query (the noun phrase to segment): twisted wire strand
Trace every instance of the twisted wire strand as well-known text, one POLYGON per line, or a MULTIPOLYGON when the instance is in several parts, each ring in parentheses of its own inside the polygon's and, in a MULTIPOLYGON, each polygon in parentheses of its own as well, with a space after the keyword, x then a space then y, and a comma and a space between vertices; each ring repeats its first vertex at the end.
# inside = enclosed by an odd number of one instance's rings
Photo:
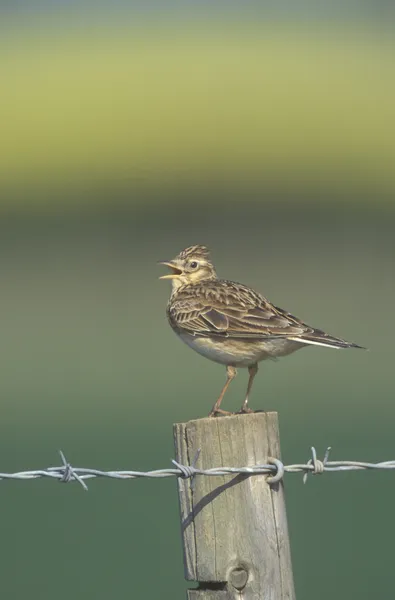
POLYGON ((5 473, 0 472, 0 481, 11 480, 20 480, 24 481, 42 478, 49 478, 65 483, 76 481, 87 491, 88 487, 84 480, 95 478, 128 479, 176 477, 186 479, 190 479, 193 485, 195 476, 222 476, 239 474, 252 475, 268 475, 267 482, 271 485, 278 482, 283 478, 285 473, 303 473, 303 482, 305 483, 309 474, 322 474, 326 472, 352 471, 359 470, 388 470, 395 469, 395 460, 386 461, 375 463, 356 461, 329 461, 329 453, 332 448, 327 448, 322 461, 317 458, 316 449, 311 447, 311 457, 307 463, 284 465, 279 459, 268 457, 268 464, 262 464, 240 467, 217 467, 209 469, 201 469, 196 466, 200 453, 200 448, 194 458, 191 465, 183 465, 173 460, 172 462, 175 468, 171 468, 148 471, 135 471, 131 470, 123 471, 103 471, 98 469, 74 467, 67 461, 62 451, 59 452, 61 457, 62 465, 57 467, 49 467, 45 469, 5 473))

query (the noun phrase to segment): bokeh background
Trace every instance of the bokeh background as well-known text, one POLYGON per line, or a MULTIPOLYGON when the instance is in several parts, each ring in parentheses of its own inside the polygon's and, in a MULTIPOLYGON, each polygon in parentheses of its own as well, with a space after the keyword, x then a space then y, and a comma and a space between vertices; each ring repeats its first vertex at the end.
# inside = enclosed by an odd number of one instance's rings
MULTIPOLYGON (((333 459, 386 460, 395 458, 393 340, 394 336, 395 135, 394 4, 382 1, 314 3, 216 2, 0 2, 0 196, 1 368, 0 471, 9 472, 59 465, 59 447, 74 466, 145 470, 168 467, 173 454, 172 423, 206 415, 224 382, 224 368, 199 357, 176 339, 164 317, 170 285, 158 281, 157 260, 171 258, 187 245, 202 243, 210 246, 219 275, 252 285, 274 302, 314 325, 369 347, 370 352, 308 349, 275 363, 263 364, 250 401, 254 407, 279 410, 284 462, 306 462, 312 444, 320 454, 331 444, 333 459)), ((1 482, 0 551, 3 593, 10 599, 185 598, 175 481, 92 481, 86 494, 78 485, 43 481, 1 482)), ((312 477, 304 487, 300 475, 287 476, 286 493, 297 597, 309 600, 390 598, 393 592, 394 476, 391 472, 356 472, 312 477)), ((239 407, 248 377, 242 371, 225 398, 229 409, 239 407)))

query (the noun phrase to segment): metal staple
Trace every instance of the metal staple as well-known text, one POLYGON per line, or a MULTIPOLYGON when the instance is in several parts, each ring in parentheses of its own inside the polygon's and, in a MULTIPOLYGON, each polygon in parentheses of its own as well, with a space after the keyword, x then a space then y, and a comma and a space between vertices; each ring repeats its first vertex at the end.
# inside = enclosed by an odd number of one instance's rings
POLYGON ((379 469, 386 470, 395 469, 395 460, 374 463, 355 461, 329 461, 330 448, 327 448, 322 461, 317 458, 316 450, 313 446, 311 450, 312 456, 306 464, 298 464, 284 465, 279 459, 270 457, 267 464, 239 467, 219 467, 208 469, 200 469, 195 466, 199 459, 200 449, 190 465, 183 465, 173 460, 174 468, 163 469, 144 472, 138 471, 102 471, 97 469, 74 467, 66 460, 64 453, 60 451, 62 465, 57 467, 50 467, 40 470, 23 471, 14 473, 0 473, 0 480, 29 480, 41 478, 51 478, 66 483, 77 481, 84 489, 89 490, 84 480, 95 478, 127 479, 176 477, 193 480, 196 476, 222 476, 238 474, 253 475, 269 475, 267 480, 270 485, 282 480, 284 473, 303 473, 303 482, 305 483, 309 474, 321 474, 325 472, 379 469))

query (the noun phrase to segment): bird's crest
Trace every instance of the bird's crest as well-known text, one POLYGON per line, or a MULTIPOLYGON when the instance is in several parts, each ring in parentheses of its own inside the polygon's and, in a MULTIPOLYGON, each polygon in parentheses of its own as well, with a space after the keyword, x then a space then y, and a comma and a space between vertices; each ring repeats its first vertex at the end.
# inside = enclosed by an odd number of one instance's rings
POLYGON ((209 250, 206 246, 200 245, 195 245, 189 247, 185 249, 179 254, 177 258, 184 260, 190 257, 203 258, 207 260, 210 254, 209 250))

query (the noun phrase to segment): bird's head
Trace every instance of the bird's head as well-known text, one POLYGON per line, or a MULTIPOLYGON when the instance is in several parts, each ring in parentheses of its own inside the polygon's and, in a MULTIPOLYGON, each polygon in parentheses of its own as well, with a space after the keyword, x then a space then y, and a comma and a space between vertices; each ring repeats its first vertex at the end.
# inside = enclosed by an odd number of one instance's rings
POLYGON ((213 264, 209 261, 209 251, 206 246, 196 245, 187 248, 181 252, 172 261, 161 261, 159 264, 169 267, 171 273, 161 276, 160 279, 168 279, 172 280, 173 291, 184 285, 197 283, 201 281, 213 279, 217 278, 213 264))

